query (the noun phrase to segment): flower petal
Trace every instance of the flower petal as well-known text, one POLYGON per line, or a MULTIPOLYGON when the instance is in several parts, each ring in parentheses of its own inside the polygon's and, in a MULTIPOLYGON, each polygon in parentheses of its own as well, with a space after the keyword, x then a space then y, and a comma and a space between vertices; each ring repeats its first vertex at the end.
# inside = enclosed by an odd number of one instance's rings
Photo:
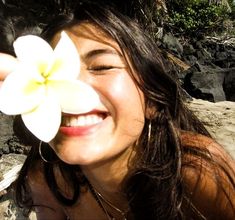
POLYGON ((60 126, 61 120, 61 111, 60 106, 57 99, 52 95, 49 92, 48 95, 45 99, 40 106, 33 111, 29 113, 25 114, 22 115, 22 119, 28 129, 39 139, 45 142, 48 142, 54 138, 58 131, 60 126))
POLYGON ((73 79, 77 79, 78 76, 80 71, 80 57, 76 48, 76 47, 73 42, 68 35, 64 32, 61 32, 61 37, 59 41, 54 50, 55 62, 51 70, 50 69, 50 74, 49 78, 50 80, 73 79))
POLYGON ((99 97, 95 90, 92 87, 85 83, 77 80, 78 81, 53 81, 49 83, 49 87, 55 91, 59 98, 62 110, 62 112, 66 113, 75 114, 85 113, 90 111, 96 108, 100 102, 99 97))
POLYGON ((45 95, 45 87, 41 85, 34 80, 27 77, 23 74, 20 74, 20 72, 14 72, 10 74, 9 74, 5 80, 4 81, 0 89, 0 109, 3 113, 11 115, 21 114, 30 111, 40 104, 39 103, 43 100, 42 99, 45 95))
POLYGON ((49 43, 37 36, 31 35, 28 35, 17 38, 13 45, 14 47, 15 52, 19 61, 35 65, 40 69, 40 72, 45 72, 48 68, 48 66, 52 61, 54 59, 53 54, 53 50, 49 43))

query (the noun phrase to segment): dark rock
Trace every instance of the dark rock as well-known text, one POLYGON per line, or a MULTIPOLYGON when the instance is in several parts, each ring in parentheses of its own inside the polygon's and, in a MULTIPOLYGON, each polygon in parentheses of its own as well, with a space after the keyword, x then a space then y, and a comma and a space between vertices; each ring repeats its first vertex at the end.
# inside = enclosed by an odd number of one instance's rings
POLYGON ((12 137, 13 131, 12 127, 13 123, 13 117, 9 116, 7 116, 3 114, 0 111, 0 133, 1 131, 0 136, 0 148, 2 148, 5 144, 9 138, 11 135, 12 137))
POLYGON ((228 52, 222 51, 224 52, 216 52, 215 55, 214 63, 222 68, 228 68, 228 62, 229 56, 228 52))
POLYGON ((179 56, 181 56, 183 53, 183 47, 177 38, 175 37, 171 34, 165 34, 163 38, 163 42, 166 48, 179 56))
POLYGON ((210 52, 203 48, 202 49, 197 51, 196 53, 198 60, 198 62, 203 63, 206 61, 210 61, 212 60, 212 56, 210 52))
POLYGON ((228 54, 228 60, 227 61, 228 63, 227 68, 235 68, 235 47, 234 50, 229 50, 228 52, 229 56, 228 54))
POLYGON ((30 146, 28 146, 20 144, 20 143, 17 137, 15 136, 13 136, 9 138, 7 142, 8 147, 9 145, 10 153, 23 154, 27 154, 29 152, 30 148, 30 146))
POLYGON ((228 58, 228 53, 225 51, 218 51, 220 52, 216 52, 215 55, 215 59, 224 60, 228 58))
MULTIPOLYGON (((208 37, 200 40, 196 39, 191 39, 190 42, 185 42, 183 48, 183 53, 180 58, 187 64, 191 66, 188 70, 180 72, 178 75, 181 83, 187 92, 193 97, 211 101, 215 102, 227 100, 230 101, 234 101, 235 99, 235 42, 235 38, 225 40, 214 37, 208 37)), ((171 39, 171 43, 175 41, 171 39)), ((170 50, 173 47, 169 47, 170 50)), ((173 52, 174 54, 175 48, 173 52)))
POLYGON ((184 57, 184 61, 191 65, 194 65, 198 60, 196 56, 192 55, 188 55, 184 57))
POLYGON ((200 41, 195 41, 195 48, 201 50, 199 49, 203 49, 202 42, 200 41))
POLYGON ((212 67, 204 66, 198 63, 193 66, 193 67, 186 71, 186 75, 184 81, 183 86, 188 93, 193 97, 211 101, 214 102, 222 101, 226 100, 225 94, 223 90, 224 74, 223 70, 218 67, 216 69, 212 64, 212 67))
POLYGON ((9 154, 10 152, 9 146, 5 145, 1 148, 2 154, 9 154))
POLYGON ((225 92, 226 98, 226 100, 230 101, 234 101, 235 103, 235 67, 228 69, 227 75, 226 73, 225 76, 223 86, 225 92))
POLYGON ((203 43, 204 47, 205 48, 210 52, 212 57, 211 62, 218 66, 222 68, 230 68, 235 66, 235 47, 230 45, 226 45, 225 43, 221 43, 213 42, 207 40, 203 43))
POLYGON ((0 156, 6 154, 12 153, 19 154, 26 154, 29 152, 30 148, 31 147, 27 146, 21 144, 16 136, 14 136, 13 127, 13 117, 4 115, 5 114, 0 113, 0 132, 1 130, 0 137, 0 156))
POLYGON ((193 45, 189 44, 185 44, 183 47, 183 51, 184 55, 187 55, 185 56, 190 55, 191 55, 195 53, 196 50, 194 49, 193 45))
POLYGON ((230 50, 229 53, 230 51, 230 56, 231 60, 235 60, 235 47, 234 50, 230 50))

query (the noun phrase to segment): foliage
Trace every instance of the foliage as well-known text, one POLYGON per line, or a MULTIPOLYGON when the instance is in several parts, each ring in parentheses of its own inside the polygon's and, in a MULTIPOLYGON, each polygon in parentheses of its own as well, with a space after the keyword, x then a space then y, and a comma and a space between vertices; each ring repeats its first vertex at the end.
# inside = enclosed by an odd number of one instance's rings
POLYGON ((223 21, 229 17, 229 13, 228 9, 224 6, 219 4, 210 4, 208 0, 166 0, 169 16, 168 25, 176 31, 174 32, 183 33, 189 35, 195 35, 204 33, 208 33, 213 30, 213 31, 220 27, 221 27, 223 21))
POLYGON ((231 8, 230 18, 233 20, 235 20, 235 1, 233 0, 228 0, 228 2, 231 8))

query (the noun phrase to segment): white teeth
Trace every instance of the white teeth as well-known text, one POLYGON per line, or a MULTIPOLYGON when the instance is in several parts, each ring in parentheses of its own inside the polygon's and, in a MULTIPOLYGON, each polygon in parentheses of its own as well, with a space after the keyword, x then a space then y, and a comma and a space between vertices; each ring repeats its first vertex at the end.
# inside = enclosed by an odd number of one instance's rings
POLYGON ((77 118, 72 118, 75 120, 71 120, 75 123, 72 123, 72 126, 76 126, 76 125, 80 126, 84 126, 86 123, 87 125, 86 120, 89 121, 84 117, 86 116, 81 116, 77 118))
POLYGON ((104 119, 100 116, 102 115, 93 114, 95 115, 79 116, 63 116, 62 121, 62 125, 71 127, 72 126, 87 126, 96 124, 102 121, 104 119))

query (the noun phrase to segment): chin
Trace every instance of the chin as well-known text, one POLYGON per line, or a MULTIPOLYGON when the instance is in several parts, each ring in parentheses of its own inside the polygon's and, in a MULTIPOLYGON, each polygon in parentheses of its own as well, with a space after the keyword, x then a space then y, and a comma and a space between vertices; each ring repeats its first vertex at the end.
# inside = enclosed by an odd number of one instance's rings
POLYGON ((91 146, 87 146, 83 145, 82 147, 77 144, 66 142, 66 146, 65 144, 62 144, 54 146, 53 147, 58 157, 64 162, 68 164, 75 165, 90 165, 102 160, 102 155, 101 157, 99 152, 98 154, 95 150, 95 146, 94 148, 91 148, 91 146))

